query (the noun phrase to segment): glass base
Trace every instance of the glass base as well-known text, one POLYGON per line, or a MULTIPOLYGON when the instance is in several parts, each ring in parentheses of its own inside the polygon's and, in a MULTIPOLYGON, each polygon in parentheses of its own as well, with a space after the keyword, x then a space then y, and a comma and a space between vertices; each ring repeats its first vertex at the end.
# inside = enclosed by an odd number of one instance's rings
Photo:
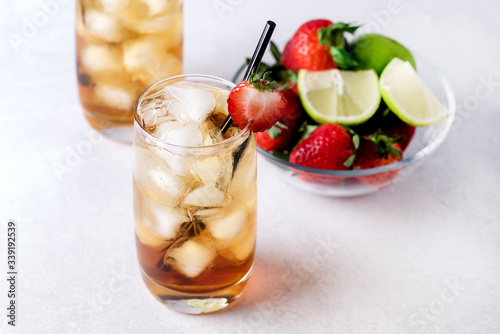
POLYGON ((129 120, 125 121, 105 119, 95 115, 84 109, 83 108, 85 117, 89 123, 93 128, 101 133, 106 137, 113 140, 126 143, 133 143, 133 121, 129 120))
POLYGON ((241 296, 251 274, 251 268, 248 273, 239 281, 235 284, 223 290, 216 291, 211 293, 189 293, 174 291, 158 284, 151 279, 141 270, 142 277, 149 291, 161 302, 170 308, 178 312, 188 314, 204 314, 216 312, 226 308, 241 296))

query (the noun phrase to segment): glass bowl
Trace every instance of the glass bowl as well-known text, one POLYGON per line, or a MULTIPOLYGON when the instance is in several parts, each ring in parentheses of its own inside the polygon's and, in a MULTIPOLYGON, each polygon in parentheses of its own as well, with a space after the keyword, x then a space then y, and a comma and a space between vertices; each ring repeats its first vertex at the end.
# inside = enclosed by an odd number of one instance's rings
MULTIPOLYGON (((428 88, 432 90, 441 103, 448 108, 449 114, 447 118, 439 123, 431 126, 417 128, 413 138, 403 154, 403 160, 389 165, 369 169, 340 171, 336 170, 327 170, 305 167, 291 163, 258 147, 257 151, 276 167, 282 170, 281 176, 283 180, 302 190, 326 196, 346 197, 364 195, 388 188, 403 182, 413 174, 416 167, 420 165, 445 139, 450 129, 454 119, 456 110, 455 97, 450 84, 435 66, 420 56, 415 56, 418 74, 420 78, 428 88), (378 179, 377 184, 368 184, 366 175, 378 179)), ((234 76, 233 82, 239 82, 245 65, 243 65, 234 76)))

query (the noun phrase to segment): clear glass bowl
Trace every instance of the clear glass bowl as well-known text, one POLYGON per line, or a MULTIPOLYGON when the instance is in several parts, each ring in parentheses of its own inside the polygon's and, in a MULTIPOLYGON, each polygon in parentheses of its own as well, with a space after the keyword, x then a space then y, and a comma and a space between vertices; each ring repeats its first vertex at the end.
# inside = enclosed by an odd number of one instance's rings
MULTIPOLYGON (((316 169, 297 165, 273 155, 265 150, 258 148, 258 152, 275 166, 282 170, 281 176, 283 180, 302 190, 326 196, 346 197, 364 195, 388 188, 403 182, 413 174, 415 169, 444 141, 452 125, 456 111, 455 97, 450 84, 436 67, 423 58, 416 55, 415 59, 419 76, 426 85, 449 110, 449 114, 447 118, 439 123, 431 126, 417 128, 414 136, 404 153, 402 161, 381 167, 361 170, 351 170, 343 171, 316 169), (388 180, 376 185, 364 184, 358 177, 375 175, 388 180), (395 178, 382 177, 388 173, 398 174, 395 178)), ((239 82, 242 71, 246 66, 242 66, 233 78, 233 82, 239 82)))

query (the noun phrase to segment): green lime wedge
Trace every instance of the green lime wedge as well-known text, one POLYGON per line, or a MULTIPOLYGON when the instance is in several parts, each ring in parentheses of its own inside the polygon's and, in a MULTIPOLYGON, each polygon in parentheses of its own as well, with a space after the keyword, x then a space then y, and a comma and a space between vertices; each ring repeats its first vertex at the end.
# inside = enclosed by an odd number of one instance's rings
POLYGON ((379 84, 382 97, 384 101, 393 112, 403 121, 412 126, 426 126, 434 124, 442 120, 447 117, 448 111, 446 107, 442 105, 432 91, 423 84, 415 70, 409 62, 394 58, 386 67, 381 75, 379 84))
POLYGON ((298 90, 304 108, 311 118, 320 124, 331 123, 338 123, 348 125, 353 125, 360 124, 368 120, 376 111, 380 103, 381 99, 378 86, 378 76, 373 70, 353 71, 345 71, 336 69, 320 71, 310 71, 301 69, 298 74, 298 90))

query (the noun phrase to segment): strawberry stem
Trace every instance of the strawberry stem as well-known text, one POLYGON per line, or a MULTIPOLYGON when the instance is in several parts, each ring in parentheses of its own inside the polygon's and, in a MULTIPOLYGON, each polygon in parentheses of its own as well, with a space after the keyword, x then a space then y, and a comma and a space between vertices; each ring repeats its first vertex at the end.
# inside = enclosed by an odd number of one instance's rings
POLYGON ((261 92, 271 92, 277 90, 280 86, 277 82, 273 81, 269 81, 265 79, 270 75, 268 74, 272 73, 269 71, 265 73, 264 73, 262 77, 262 79, 260 79, 258 74, 256 73, 252 73, 249 78, 248 82, 251 86, 255 88, 261 92))
POLYGON ((358 63, 347 50, 348 46, 348 43, 345 37, 345 33, 353 34, 360 26, 353 26, 348 23, 338 22, 326 28, 320 29, 318 31, 318 38, 320 44, 328 46, 334 62, 339 68, 348 70, 356 67, 358 63))
POLYGON ((401 151, 393 147, 394 144, 404 139, 404 137, 400 136, 393 138, 391 138, 381 132, 381 130, 379 130, 374 133, 370 135, 368 139, 376 145, 376 149, 378 154, 380 158, 387 158, 391 154, 399 158, 402 158, 402 154, 401 151))

